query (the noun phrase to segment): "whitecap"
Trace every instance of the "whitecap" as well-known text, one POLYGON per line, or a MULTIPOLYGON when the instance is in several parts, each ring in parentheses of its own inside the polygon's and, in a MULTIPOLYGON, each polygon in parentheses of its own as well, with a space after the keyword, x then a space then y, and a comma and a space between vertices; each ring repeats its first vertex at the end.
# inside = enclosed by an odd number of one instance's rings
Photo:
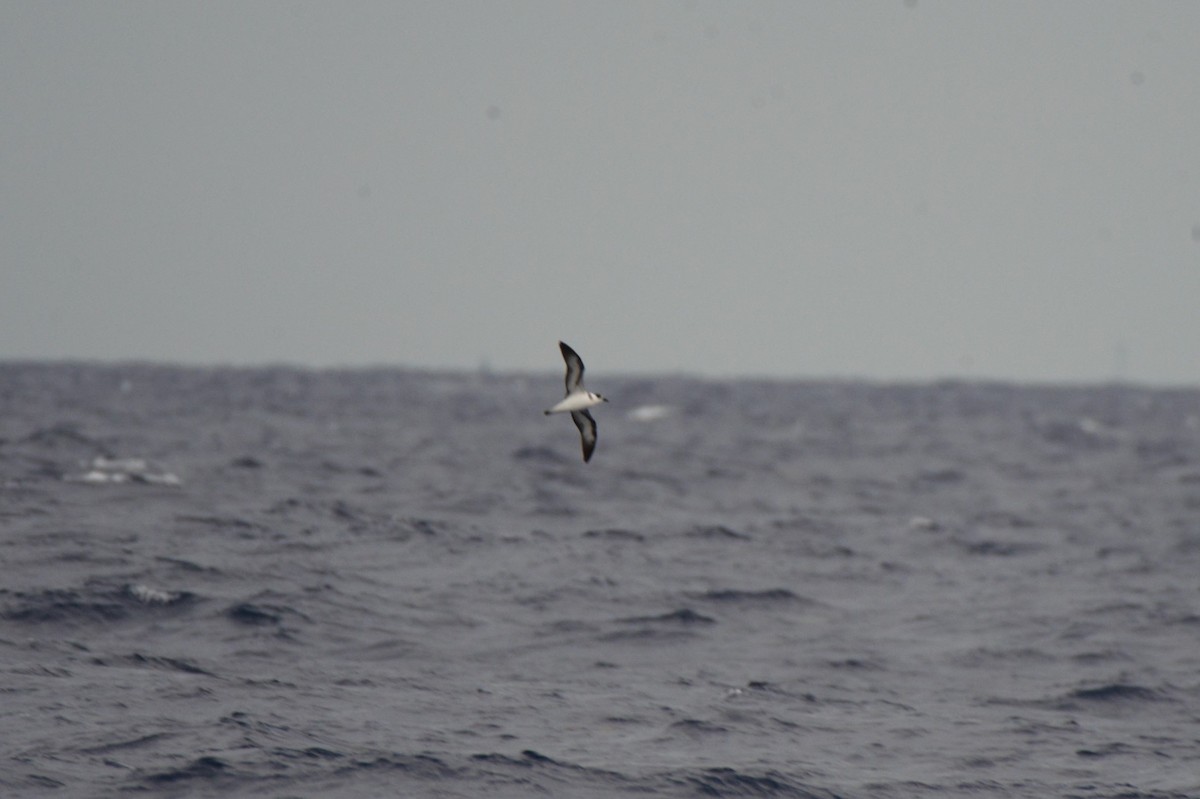
POLYGON ((646 422, 655 421, 673 415, 676 409, 674 407, 666 405, 644 405, 633 409, 627 413, 627 418, 632 420, 642 422, 646 422))
POLYGON ((174 603, 182 597, 181 593, 168 591, 151 587, 143 584, 131 584, 126 587, 127 593, 135 599, 144 604, 153 605, 162 605, 174 603))
POLYGON ((79 482, 91 484, 120 484, 131 482, 167 486, 179 486, 183 483, 178 476, 170 472, 152 466, 145 458, 112 458, 100 456, 92 460, 88 470, 79 475, 67 475, 64 479, 71 482, 79 482))

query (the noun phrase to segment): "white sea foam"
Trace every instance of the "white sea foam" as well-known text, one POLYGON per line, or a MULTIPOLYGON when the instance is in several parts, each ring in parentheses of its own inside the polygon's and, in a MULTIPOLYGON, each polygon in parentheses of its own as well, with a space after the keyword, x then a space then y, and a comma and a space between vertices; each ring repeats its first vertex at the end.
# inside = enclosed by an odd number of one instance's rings
POLYGON ((649 404, 636 407, 627 413, 627 418, 640 422, 647 422, 659 420, 673 415, 677 410, 673 407, 668 405, 654 404, 649 404))
POLYGON ((130 584, 126 589, 128 594, 140 602, 150 605, 163 605, 170 604, 179 600, 183 594, 155 588, 142 584, 130 584))
POLYGON ((173 473, 152 466, 145 458, 111 458, 100 456, 91 460, 89 468, 81 474, 65 475, 67 481, 99 485, 104 484, 120 484, 135 482, 155 485, 178 486, 183 484, 179 477, 173 473))

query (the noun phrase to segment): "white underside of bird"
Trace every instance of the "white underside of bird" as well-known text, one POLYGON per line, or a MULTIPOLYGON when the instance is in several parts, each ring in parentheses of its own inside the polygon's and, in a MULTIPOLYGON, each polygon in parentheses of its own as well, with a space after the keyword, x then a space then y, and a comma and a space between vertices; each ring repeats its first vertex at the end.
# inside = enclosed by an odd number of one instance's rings
POLYGON ((580 411, 607 401, 600 396, 588 391, 578 391, 567 396, 560 402, 545 411, 545 414, 580 411))

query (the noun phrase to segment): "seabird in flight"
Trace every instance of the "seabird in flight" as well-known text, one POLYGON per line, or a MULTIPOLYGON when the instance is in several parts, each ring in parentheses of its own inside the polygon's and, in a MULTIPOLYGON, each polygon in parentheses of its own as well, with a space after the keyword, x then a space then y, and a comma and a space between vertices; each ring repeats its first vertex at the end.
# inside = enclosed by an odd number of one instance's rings
POLYGON ((553 413, 570 412, 573 421, 580 432, 582 445, 583 461, 589 461, 595 448, 597 437, 597 424, 587 409, 608 400, 598 394, 585 390, 583 382, 584 365, 578 354, 568 345, 560 341, 559 345, 566 365, 565 384, 566 394, 564 399, 543 413, 548 415, 553 413))

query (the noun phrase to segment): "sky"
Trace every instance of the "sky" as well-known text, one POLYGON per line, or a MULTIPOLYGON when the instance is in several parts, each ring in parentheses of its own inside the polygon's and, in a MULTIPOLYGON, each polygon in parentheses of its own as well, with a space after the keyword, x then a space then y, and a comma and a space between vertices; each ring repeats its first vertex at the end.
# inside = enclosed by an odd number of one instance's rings
POLYGON ((68 359, 558 371, 560 338, 578 349, 593 372, 923 381, 947 378, 1200 385, 1200 2, 706 1, 701 0, 268 2, 250 0, 58 2, 0 1, 0 359, 68 359))

